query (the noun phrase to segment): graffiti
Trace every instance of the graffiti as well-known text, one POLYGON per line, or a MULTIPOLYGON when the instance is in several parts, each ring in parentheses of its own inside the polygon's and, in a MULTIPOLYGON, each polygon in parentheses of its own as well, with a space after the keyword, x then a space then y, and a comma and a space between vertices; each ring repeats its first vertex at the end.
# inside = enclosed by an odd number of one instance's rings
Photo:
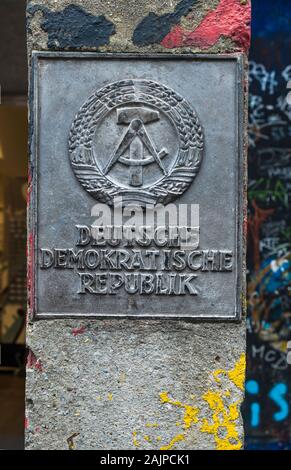
POLYGON ((278 86, 278 82, 275 77, 277 72, 273 71, 268 72, 263 64, 258 64, 254 61, 249 61, 249 81, 251 85, 255 79, 259 84, 261 91, 266 92, 273 95, 276 87, 278 86))
MULTIPOLYGON (((291 136, 291 126, 290 122, 291 116, 291 107, 286 98, 286 88, 291 77, 291 66, 289 65, 281 71, 273 70, 268 70, 264 65, 251 59, 249 67, 250 97, 249 98, 249 143, 251 148, 255 148, 261 144, 271 145, 269 144, 285 141, 291 136)), ((273 147, 270 151, 276 151, 273 147)), ((285 147, 280 150, 283 152, 285 147)))
POLYGON ((250 86, 249 115, 249 176, 248 253, 247 257, 248 271, 248 329, 246 398, 244 411, 247 434, 247 448, 267 448, 277 442, 279 447, 289 448, 291 444, 291 421, 289 407, 291 392, 290 366, 287 360, 288 344, 291 339, 291 214, 290 207, 291 185, 291 106, 287 99, 288 84, 291 79, 291 69, 289 53, 291 43, 290 28, 285 27, 290 20, 290 9, 283 0, 278 0, 275 4, 269 0, 254 0, 252 4, 253 12, 253 35, 250 56, 249 82, 250 86))
POLYGON ((278 421, 282 421, 286 419, 288 417, 289 413, 289 405, 287 401, 286 400, 287 388, 286 384, 280 383, 275 386, 272 389, 269 394, 270 399, 271 399, 278 405, 279 409, 279 411, 275 412, 273 416, 273 419, 278 422, 278 421))
POLYGON ((291 252, 280 257, 276 256, 271 256, 261 263, 260 269, 256 273, 250 280, 248 291, 248 300, 249 312, 251 316, 251 329, 262 343, 267 343, 272 344, 273 348, 286 351, 286 343, 291 337, 291 252))
POLYGON ((290 87, 289 81, 291 80, 291 65, 289 65, 283 70, 282 75, 283 79, 284 78, 287 83, 288 81, 287 85, 287 88, 291 88, 290 87))
MULTIPOLYGON (((270 418, 276 423, 284 421, 288 418, 289 414, 288 391, 286 383, 278 383, 272 387, 268 393, 268 399, 276 406, 276 410, 272 414, 270 418)), ((261 410, 265 403, 260 403, 258 399, 259 399, 260 389, 260 384, 255 380, 248 380, 246 383, 246 392, 252 396, 256 398, 257 401, 250 403, 250 421, 251 427, 255 428, 259 427, 261 420, 261 410)))
MULTIPOLYGON (((269 179, 278 177, 281 180, 291 180, 291 148, 269 147, 257 150, 258 165, 263 176, 269 179)), ((280 131, 284 129, 274 126, 272 130, 272 136, 274 141, 280 140, 285 137, 285 134, 280 131)), ((290 132, 290 138, 291 136, 291 126, 288 130, 288 138, 289 136, 289 130, 290 132)))
MULTIPOLYGON (((287 362, 286 353, 275 348, 271 347, 267 344, 262 344, 256 343, 255 338, 253 344, 251 344, 249 352, 249 356, 253 362, 260 360, 261 363, 268 365, 272 368, 276 370, 286 370, 288 366, 287 362)), ((258 334, 259 332, 254 325, 248 325, 248 330, 250 334, 254 333, 258 334)))
MULTIPOLYGON (((290 104, 291 106, 291 92, 288 92, 287 97, 286 95, 286 100, 289 106, 290 104)), ((291 79, 290 81, 288 76, 287 89, 291 89, 291 79)))
MULTIPOLYGON (((259 403, 256 402, 251 404, 251 426, 256 428, 259 424, 260 416, 260 407, 259 403)), ((259 387, 257 382, 254 380, 250 380, 246 382, 246 392, 247 392, 253 395, 257 395, 259 391, 259 387)))
MULTIPOLYGON (((270 205, 273 203, 281 203, 287 207, 289 202, 289 196, 286 187, 282 181, 262 178, 257 179, 259 180, 254 181, 250 181, 249 186, 249 196, 251 201, 253 201, 253 206, 257 214, 261 211, 254 201, 260 202, 266 205, 270 205)), ((269 209, 268 213, 271 213, 272 209, 269 209)), ((263 221, 266 217, 263 216, 263 221)), ((259 217, 263 215, 261 213, 259 217)))
MULTIPOLYGON (((260 261, 260 249, 259 240, 260 228, 263 222, 273 213, 273 209, 264 210, 259 208, 255 200, 252 200, 252 205, 254 209, 254 214, 250 215, 248 220, 249 232, 253 240, 254 254, 254 264, 256 269, 258 269, 260 261)), ((261 197, 266 194, 261 191, 259 193, 261 197)), ((255 182, 255 186, 257 187, 259 182, 255 182)), ((256 189, 251 189, 254 191, 256 189)))

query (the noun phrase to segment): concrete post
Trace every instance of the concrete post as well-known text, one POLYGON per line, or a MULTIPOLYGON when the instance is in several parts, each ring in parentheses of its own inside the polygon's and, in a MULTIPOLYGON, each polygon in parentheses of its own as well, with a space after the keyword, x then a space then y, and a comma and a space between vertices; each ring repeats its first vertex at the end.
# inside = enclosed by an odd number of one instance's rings
MULTIPOLYGON (((206 322, 186 320, 137 318, 81 319, 33 319, 33 309, 35 260, 34 255, 35 228, 31 221, 29 235, 28 294, 29 298, 27 339, 29 351, 27 366, 26 411, 26 449, 241 449, 243 445, 243 429, 240 407, 244 394, 245 354, 245 295, 243 286, 240 298, 243 314, 239 322, 206 322)), ((28 51, 30 60, 33 51, 90 51, 139 54, 160 53, 172 54, 193 53, 224 54, 239 53, 246 54, 249 46, 250 2, 246 0, 173 0, 110 0, 36 0, 28 2, 27 11, 28 51)), ((35 132, 34 97, 30 93, 31 146, 35 132)), ((36 184, 35 168, 31 164, 29 186, 31 195, 36 184)), ((242 116, 241 130, 246 131, 246 118, 242 116)), ((58 301, 61 312, 63 299, 59 297, 58 301)))

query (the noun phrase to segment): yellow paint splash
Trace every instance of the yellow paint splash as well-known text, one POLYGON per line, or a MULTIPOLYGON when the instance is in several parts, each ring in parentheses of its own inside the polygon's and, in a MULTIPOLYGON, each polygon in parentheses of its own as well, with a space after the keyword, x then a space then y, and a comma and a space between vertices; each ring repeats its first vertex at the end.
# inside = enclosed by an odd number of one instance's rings
POLYGON ((179 401, 170 399, 167 392, 164 392, 160 393, 160 399, 162 403, 168 403, 172 405, 176 406, 180 408, 184 408, 185 412, 183 418, 183 425, 185 430, 190 428, 192 424, 194 424, 198 422, 197 414, 198 414, 199 409, 190 405, 184 404, 183 404, 179 401))
POLYGON ((140 447, 140 443, 137 438, 137 432, 135 431, 132 433, 133 437, 133 443, 136 448, 139 448, 140 447))
POLYGON ((190 427, 198 422, 198 418, 197 416, 199 409, 188 404, 184 404, 177 400, 173 400, 169 397, 168 392, 160 392, 160 400, 162 403, 166 403, 170 404, 179 408, 184 408, 183 424, 184 432, 178 434, 172 439, 168 445, 161 447, 160 451, 161 450, 168 450, 172 449, 175 444, 180 441, 185 440, 185 431, 189 429, 190 427))
MULTIPOLYGON (((213 413, 210 421, 204 417, 200 431, 209 434, 213 434, 216 444, 216 450, 238 450, 242 448, 242 442, 240 441, 237 429, 237 421, 239 418, 239 408, 241 403, 241 399, 227 405, 224 398, 231 399, 231 391, 227 389, 222 391, 218 391, 208 390, 202 397, 202 399, 207 402, 213 413)), ((241 390, 243 390, 244 385, 246 360, 245 354, 242 354, 240 358, 235 365, 234 368, 229 371, 220 369, 215 371, 213 374, 215 381, 220 384, 221 380, 220 376, 225 375, 235 386, 241 390)))
POLYGON ((223 398, 228 395, 220 392, 207 391, 202 398, 206 401, 213 412, 211 420, 203 419, 202 425, 200 431, 203 433, 213 434, 216 444, 216 450, 238 450, 242 448, 242 443, 239 439, 237 428, 237 421, 239 417, 239 412, 240 400, 237 401, 231 404, 227 407, 224 402, 223 398))
POLYGON ((233 369, 229 371, 224 370, 220 369, 216 370, 213 375, 218 384, 221 380, 219 376, 224 375, 228 376, 229 380, 235 384, 242 391, 244 387, 245 373, 246 361, 246 357, 243 353, 233 369))
MULTIPOLYGON (((245 372, 246 358, 243 353, 232 370, 228 370, 219 369, 213 372, 212 376, 217 385, 216 389, 213 387, 202 395, 201 400, 206 402, 212 413, 210 418, 203 416, 204 409, 185 404, 177 400, 170 398, 169 393, 165 391, 160 393, 160 401, 164 404, 168 404, 185 410, 181 423, 177 422, 176 426, 182 426, 183 430, 173 437, 169 443, 161 447, 160 450, 171 450, 177 443, 186 439, 187 432, 192 426, 197 425, 200 432, 213 435, 216 445, 216 450, 238 450, 242 448, 242 442, 240 441, 237 427, 240 414, 239 411, 241 400, 231 401, 232 395, 231 387, 221 390, 222 382, 222 376, 224 376, 236 387, 243 391, 245 376, 245 372)), ((133 442, 136 447, 140 447, 140 443, 137 439, 137 433, 133 431, 133 442)), ((159 427, 158 423, 151 424, 147 422, 146 427, 159 427)), ((144 436, 145 440, 149 442, 154 439, 149 436, 144 436)), ((159 435, 155 440, 162 441, 159 435)), ((191 400, 196 398, 192 395, 190 395, 191 400)))
POLYGON ((112 393, 108 393, 107 397, 109 401, 112 401, 113 399, 113 394, 112 393))
POLYGON ((184 433, 183 433, 176 435, 170 442, 169 444, 160 448, 160 450, 171 450, 177 442, 184 440, 185 440, 185 436, 184 433))

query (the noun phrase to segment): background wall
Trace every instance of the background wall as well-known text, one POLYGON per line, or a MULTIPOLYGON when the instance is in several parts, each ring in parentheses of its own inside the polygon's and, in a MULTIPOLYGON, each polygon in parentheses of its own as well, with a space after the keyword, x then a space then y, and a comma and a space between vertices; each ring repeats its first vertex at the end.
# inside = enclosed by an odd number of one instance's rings
POLYGON ((8 95, 23 95, 27 93, 27 71, 26 50, 25 27, 25 16, 26 0, 1 0, 0 5, 0 78, 2 97, 6 99, 8 95))
POLYGON ((290 53, 291 47, 291 2, 284 0, 252 0, 252 42, 250 55, 249 146, 249 197, 248 272, 248 337, 247 374, 245 408, 245 422, 248 448, 291 448, 291 419, 290 415, 291 383, 290 365, 286 361, 288 340, 291 340, 291 216, 290 206, 291 186, 291 106, 287 104, 287 84, 291 77, 290 53))

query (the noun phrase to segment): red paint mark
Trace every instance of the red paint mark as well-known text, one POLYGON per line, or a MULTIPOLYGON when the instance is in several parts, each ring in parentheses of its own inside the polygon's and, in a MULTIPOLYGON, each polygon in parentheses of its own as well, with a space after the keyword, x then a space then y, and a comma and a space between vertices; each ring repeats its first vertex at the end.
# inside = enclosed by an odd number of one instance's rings
POLYGON ((27 429, 28 429, 29 425, 29 421, 27 417, 25 417, 24 422, 24 428, 27 429))
POLYGON ((72 331, 73 336, 78 336, 76 335, 83 334, 86 330, 86 329, 83 325, 82 327, 74 328, 72 331))
MULTIPOLYGON (((30 313, 34 312, 33 311, 34 301, 34 262, 35 264, 34 255, 34 235, 35 234, 31 233, 28 235, 27 244, 27 280, 28 300, 28 304, 30 313)), ((27 318, 27 322, 29 320, 28 316, 27 318)))
POLYGON ((43 371, 43 367, 41 362, 39 359, 38 360, 33 352, 34 351, 29 350, 27 357, 26 364, 27 368, 33 368, 41 372, 43 371))
POLYGON ((179 25, 173 27, 171 31, 163 40, 161 44, 166 48, 170 48, 186 46, 196 46, 203 49, 208 48, 216 44, 220 37, 229 37, 243 50, 247 50, 250 45, 250 32, 251 10, 251 5, 249 1, 245 4, 241 4, 241 0, 221 0, 216 9, 208 13, 199 25, 194 31, 186 31, 179 25))
POLYGON ((36 434, 37 433, 40 432, 40 428, 38 425, 35 429, 36 434))
MULTIPOLYGON (((34 246, 34 233, 32 232, 28 234, 26 251, 27 253, 27 302, 28 306, 27 319, 27 324, 29 320, 29 316, 33 316, 34 300, 34 269, 35 261, 34 257, 35 253, 34 246)), ((27 201, 27 209, 29 213, 33 188, 33 184, 32 169, 29 169, 28 176, 27 201)))

